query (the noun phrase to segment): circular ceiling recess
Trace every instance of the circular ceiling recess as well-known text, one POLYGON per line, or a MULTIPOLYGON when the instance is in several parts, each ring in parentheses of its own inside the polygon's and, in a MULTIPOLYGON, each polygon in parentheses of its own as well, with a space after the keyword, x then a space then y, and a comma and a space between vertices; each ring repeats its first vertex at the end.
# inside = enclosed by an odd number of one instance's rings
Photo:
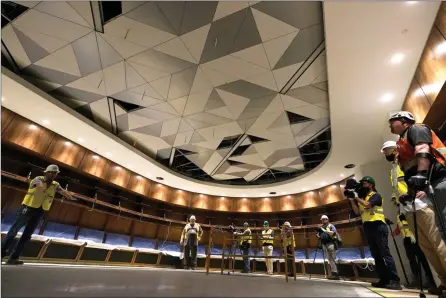
POLYGON ((355 167, 355 164, 349 164, 345 165, 345 168, 350 169, 355 167))
POLYGON ((165 179, 162 177, 156 177, 157 180, 163 181, 165 179))
MULTIPOLYGON (((222 12, 218 1, 190 2, 190 6, 179 1, 165 6, 147 2, 131 10, 120 8, 121 3, 104 1, 102 9, 108 31, 95 39, 79 25, 75 34, 82 37, 67 46, 71 52, 82 45, 82 51, 75 51, 76 55, 66 55, 56 47, 33 59, 26 77, 32 83, 43 77, 50 83, 59 86, 48 93, 65 104, 70 99, 89 104, 75 110, 108 130, 110 122, 116 124, 119 137, 139 151, 178 174, 202 182, 235 185, 263 185, 289 180, 311 171, 326 159, 331 148, 327 68, 324 41, 324 21, 321 2, 280 1, 276 2, 259 2, 240 10, 222 12), (120 37, 124 21, 129 18, 141 32, 120 37), (286 74, 291 69, 297 69, 303 60, 310 65, 304 72, 286 74), (67 63, 55 70, 50 67, 58 64, 62 54, 67 63), (154 4, 166 20, 160 23, 158 14, 152 13, 154 4), (178 24, 177 15, 170 11, 179 11, 183 21, 178 24), (272 40, 281 51, 272 50, 271 45, 272 40), (157 29, 144 31, 148 24, 157 29), (271 31, 271 21, 279 27, 271 31), (216 39, 215 31, 225 35, 216 39), (110 115, 110 119, 103 119, 104 115, 110 115)), ((30 53, 37 45, 48 50, 42 39, 30 37, 37 44, 19 41, 15 37, 2 36, 2 40, 12 51, 12 57, 23 55, 17 49, 30 53)), ((22 8, 20 22, 30 24, 36 23, 35 14, 20 4, 14 4, 15 9, 22 8)), ((72 23, 55 20, 60 32, 74 30, 72 23)), ((54 24, 49 17, 38 27, 47 32, 54 24)), ((14 22, 15 15, 9 15, 14 22)))

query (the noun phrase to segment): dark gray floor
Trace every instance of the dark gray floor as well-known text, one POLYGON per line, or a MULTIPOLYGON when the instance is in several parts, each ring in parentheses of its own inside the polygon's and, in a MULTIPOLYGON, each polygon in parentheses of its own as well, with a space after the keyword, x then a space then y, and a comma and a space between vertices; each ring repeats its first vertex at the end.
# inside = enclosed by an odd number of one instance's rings
POLYGON ((265 277, 252 275, 248 276, 211 274, 207 276, 202 272, 195 272, 179 270, 117 268, 97 267, 68 267, 26 265, 21 267, 2 266, 1 274, 2 284, 2 297, 143 297, 300 297, 382 297, 362 286, 339 282, 303 279, 286 283, 283 277, 265 277))

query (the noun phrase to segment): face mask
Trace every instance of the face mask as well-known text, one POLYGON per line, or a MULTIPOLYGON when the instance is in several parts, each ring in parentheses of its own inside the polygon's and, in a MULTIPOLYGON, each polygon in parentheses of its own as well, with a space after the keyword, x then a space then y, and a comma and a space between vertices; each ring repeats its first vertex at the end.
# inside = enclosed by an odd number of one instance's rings
POLYGON ((395 155, 393 152, 393 154, 386 156, 387 161, 392 162, 395 160, 395 155))
POLYGON ((361 188, 357 189, 357 193, 359 198, 363 198, 367 195, 370 190, 369 188, 359 187, 361 188))

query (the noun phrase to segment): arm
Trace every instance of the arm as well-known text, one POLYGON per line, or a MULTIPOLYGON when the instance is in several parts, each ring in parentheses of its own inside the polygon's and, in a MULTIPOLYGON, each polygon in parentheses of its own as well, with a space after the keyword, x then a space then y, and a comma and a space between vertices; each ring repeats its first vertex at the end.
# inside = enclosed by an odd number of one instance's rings
POLYGON ((331 225, 329 230, 326 231, 326 233, 330 236, 334 236, 336 233, 336 228, 332 225, 331 225))
MULTIPOLYGON (((428 171, 431 164, 431 162, 429 158, 423 157, 418 157, 418 166, 417 171, 419 172, 424 171, 428 171)), ((430 147, 428 144, 424 143, 423 143, 415 146, 415 154, 424 153, 430 154, 430 147)))
POLYGON ((355 199, 349 198, 352 209, 355 215, 358 215, 356 216, 360 215, 359 207, 358 206, 356 202, 355 203, 355 199))
POLYGON ((201 226, 199 226, 198 239, 199 240, 200 240, 203 234, 203 228, 202 230, 201 226))
POLYGON ((58 184, 56 190, 56 192, 60 193, 63 196, 71 200, 75 200, 71 194, 71 193, 67 191, 60 186, 60 184, 58 184))
POLYGON ((37 177, 33 179, 31 184, 31 188, 37 188, 43 191, 47 188, 46 183, 43 182, 40 177, 37 177))
MULTIPOLYGON (((425 126, 411 126, 408 131, 407 136, 408 142, 414 147, 415 155, 421 153, 425 153, 430 154, 430 145, 433 143, 431 130, 425 126)), ((427 157, 418 157, 417 160, 418 165, 417 170, 419 172, 424 171, 428 171, 431 164, 431 160, 427 157)))
POLYGON ((184 235, 185 235, 186 227, 184 227, 182 233, 181 232, 180 244, 183 245, 184 235))
POLYGON ((371 208, 371 204, 368 202, 364 200, 359 198, 355 198, 357 202, 361 205, 366 208, 371 208))

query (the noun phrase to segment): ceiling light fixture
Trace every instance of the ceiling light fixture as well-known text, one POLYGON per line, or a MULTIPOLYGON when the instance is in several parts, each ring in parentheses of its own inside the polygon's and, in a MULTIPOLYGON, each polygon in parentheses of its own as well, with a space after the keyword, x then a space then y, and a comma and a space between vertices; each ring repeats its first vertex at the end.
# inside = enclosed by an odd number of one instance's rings
POLYGON ((97 159, 100 158, 96 155, 93 155, 92 157, 93 159, 97 159))
POLYGON ((138 175, 137 174, 136 179, 140 180, 141 178, 142 177, 138 175))
POLYGON ((332 185, 332 188, 336 188, 338 186, 336 185, 332 185))
POLYGON ((327 182, 323 181, 320 183, 322 186, 326 185, 326 183, 327 182))
POLYGON ((348 164, 344 166, 345 168, 350 169, 355 167, 355 164, 348 164))
POLYGON ((29 127, 29 129, 34 130, 38 129, 37 128, 37 126, 33 124, 30 124, 29 127))
POLYGON ((287 197, 288 199, 292 197, 290 196, 289 194, 287 197))
POLYGON ((394 96, 392 95, 394 94, 388 93, 387 93, 383 95, 381 99, 382 102, 388 102, 392 100, 394 96))
POLYGON ((246 194, 242 194, 242 197, 246 197, 246 194))
POLYGON ((418 1, 407 1, 406 4, 409 5, 413 5, 418 3, 418 1))
POLYGON ((48 125, 51 123, 47 120, 42 120, 42 124, 44 125, 48 125))
POLYGON ((114 167, 118 170, 120 170, 122 168, 119 166, 114 167))
POLYGON ((391 63, 394 64, 399 64, 404 60, 405 56, 403 53, 396 53, 394 54, 393 54, 390 60, 391 63))
POLYGON ((157 180, 163 181, 165 179, 162 177, 156 177, 157 180))
POLYGON ((306 191, 307 189, 306 188, 302 188, 302 191, 306 191))
POLYGON ((81 143, 85 142, 84 141, 84 139, 80 138, 78 138, 78 142, 81 143))
POLYGON ((434 51, 435 55, 442 55, 446 53, 446 41, 443 42, 437 45, 434 51))
POLYGON ((277 193, 275 192, 271 192, 268 194, 274 195, 277 193))
POLYGON ((340 177, 344 177, 345 175, 341 173, 340 176, 340 177))
POLYGON ((111 153, 107 152, 105 153, 106 157, 111 157, 112 156, 111 153))
POLYGON ((66 141, 64 144, 67 146, 71 146, 72 145, 71 142, 66 141))

